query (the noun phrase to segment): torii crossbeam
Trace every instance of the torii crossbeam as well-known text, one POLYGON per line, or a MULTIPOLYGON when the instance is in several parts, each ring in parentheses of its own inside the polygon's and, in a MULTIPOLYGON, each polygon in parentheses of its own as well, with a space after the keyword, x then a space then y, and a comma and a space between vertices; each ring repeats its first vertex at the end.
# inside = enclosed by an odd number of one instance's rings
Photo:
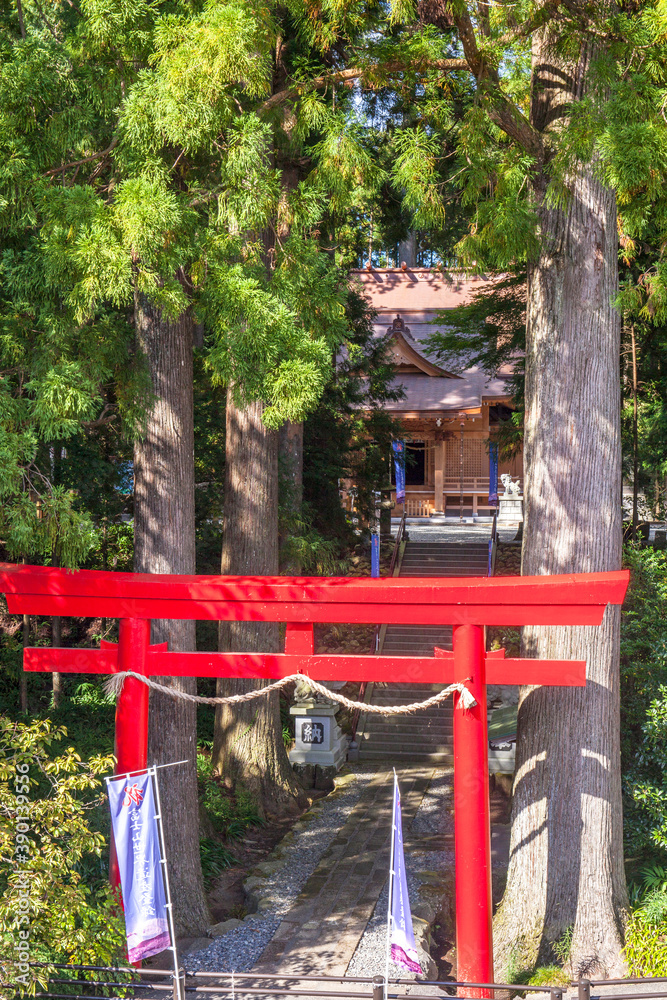
MULTIPOLYGON (((586 661, 555 661, 505 658, 504 651, 484 651, 484 625, 600 625, 607 604, 622 604, 630 578, 627 572, 532 577, 405 579, 183 576, 84 571, 0 564, 0 588, 6 595, 9 613, 120 618, 118 645, 103 642, 100 649, 27 648, 24 653, 24 670, 111 674, 131 670, 144 675, 239 677, 277 679, 298 672, 320 681, 382 681, 432 684, 464 681, 478 703, 473 709, 463 711, 454 695, 454 783, 458 981, 482 983, 493 982, 491 872, 486 684, 585 686, 586 661), (166 645, 150 646, 150 619, 201 619, 287 623, 284 654, 169 652, 166 645), (315 655, 312 624, 321 623, 453 625, 453 652, 435 649, 435 656, 315 655)), ((116 709, 117 774, 144 769, 147 762, 148 687, 136 679, 126 678, 116 709)))

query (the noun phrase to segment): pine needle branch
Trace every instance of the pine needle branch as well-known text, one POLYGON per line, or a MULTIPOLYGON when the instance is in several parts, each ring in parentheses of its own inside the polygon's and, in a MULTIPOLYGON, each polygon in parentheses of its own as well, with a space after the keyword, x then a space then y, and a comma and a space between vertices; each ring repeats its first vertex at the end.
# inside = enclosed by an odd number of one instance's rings
POLYGON ((534 13, 515 28, 496 39, 496 44, 506 48, 519 40, 526 38, 552 18, 562 4, 562 0, 547 0, 543 7, 534 13))
POLYGON ((488 97, 487 111, 492 121, 497 125, 512 139, 537 160, 541 162, 544 157, 544 147, 540 134, 525 117, 502 92, 497 70, 493 65, 488 62, 478 46, 474 27, 469 12, 467 10, 453 14, 466 60, 481 87, 486 89, 488 97))
POLYGON ((91 155, 79 160, 68 163, 51 169, 44 174, 44 176, 53 176, 65 171, 71 169, 107 156, 118 144, 118 138, 114 138, 109 146, 104 150, 91 155))
MULTIPOLYGON (((384 70, 390 71, 414 69, 397 63, 387 63, 371 67, 353 67, 335 72, 322 75, 306 82, 293 85, 275 93, 259 106, 258 113, 262 113, 270 110, 293 98, 297 97, 306 89, 318 89, 333 84, 361 79, 368 74, 380 72, 384 70)), ((455 70, 471 70, 466 59, 452 58, 432 61, 428 63, 427 68, 439 69, 448 71, 455 70)))

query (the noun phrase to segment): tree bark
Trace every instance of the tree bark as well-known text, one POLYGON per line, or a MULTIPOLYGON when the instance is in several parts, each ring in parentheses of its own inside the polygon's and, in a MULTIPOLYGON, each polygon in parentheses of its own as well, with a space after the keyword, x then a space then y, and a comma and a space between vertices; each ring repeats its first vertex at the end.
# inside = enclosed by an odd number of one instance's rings
MULTIPOLYGON (((279 458, 279 481, 282 494, 280 500, 282 507, 298 517, 301 512, 303 496, 303 441, 304 427, 303 422, 295 423, 287 421, 280 427, 278 448, 279 458)), ((286 575, 301 575, 301 561, 294 556, 287 558, 283 547, 288 538, 280 536, 280 557, 281 571, 286 575)))
MULTIPOLYGON (((620 753, 619 658, 620 609, 608 607, 602 627, 523 628, 524 656, 588 660, 586 688, 524 687, 520 694, 508 885, 495 921, 496 975, 501 980, 511 967, 529 968, 552 959, 552 946, 569 928, 572 933, 570 960, 572 974, 603 978, 623 972, 622 947, 627 898, 623 861, 620 753)), ((534 188, 541 233, 541 252, 529 269, 526 363, 526 407, 524 452, 526 495, 522 572, 527 575, 615 570, 621 567, 620 318, 612 303, 618 287, 615 196, 596 179, 593 165, 583 165, 569 179, 570 196, 566 209, 549 208, 545 202, 546 177, 539 175, 534 188)), ((587 67, 585 53, 578 65, 564 67, 551 58, 549 40, 544 31, 533 44, 533 125, 547 129, 563 99, 560 81, 571 82, 570 100, 582 94, 587 67)))
MULTIPOLYGON (((62 677, 60 673, 54 671, 52 675, 52 694, 53 706, 56 710, 60 706, 62 694, 62 677)), ((52 648, 58 648, 62 646, 62 625, 60 616, 52 616, 52 648)))
POLYGON ((17 0, 17 9, 19 24, 20 31, 22 39, 26 40, 26 32, 23 11, 21 0, 17 0))
MULTIPOLYGON (((135 533, 134 570, 141 573, 195 573, 193 379, 192 345, 193 321, 189 311, 173 322, 138 294, 135 301, 135 323, 138 345, 147 357, 155 397, 148 416, 145 436, 134 445, 134 517, 135 533)), ((210 922, 204 891, 199 850, 199 831, 196 768, 196 706, 152 691, 150 695, 148 765, 187 760, 187 764, 159 771, 164 828, 176 927, 178 935, 198 935, 210 922)), ((170 650, 184 651, 195 650, 195 621, 164 620, 152 622, 152 642, 168 641, 170 650)), ((189 693, 196 693, 196 678, 167 678, 158 681, 189 693)))
MULTIPOLYGON (((634 323, 630 324, 632 359, 633 415, 633 495, 632 518, 632 540, 636 542, 638 525, 639 461, 638 427, 637 366, 636 340, 634 323)), ((656 499, 658 494, 656 489, 656 499)))
MULTIPOLYGON (((236 406, 231 387, 228 392, 226 412, 226 453, 223 540, 221 570, 222 575, 278 575, 278 432, 267 429, 262 421, 263 405, 259 402, 240 409, 236 406)), ((250 791, 263 813, 278 814, 293 811, 305 804, 305 798, 288 761, 282 737, 278 694, 238 706, 219 706, 216 710, 213 762, 221 774, 233 783, 240 782, 250 791)), ((219 626, 219 650, 224 651, 275 652, 279 647, 278 625, 271 623, 247 622, 221 622, 219 626)), ((218 696, 226 696, 265 686, 265 682, 240 679, 219 679, 217 685, 218 696)))
POLYGON ((303 422, 295 423, 287 421, 279 430, 279 459, 282 466, 282 473, 285 481, 289 499, 295 510, 300 511, 303 497, 303 422))
MULTIPOLYGON (((28 714, 28 699, 27 672, 22 668, 20 678, 20 709, 23 714, 28 714)), ((22 625, 22 640, 24 650, 30 643, 31 624, 29 615, 24 614, 22 625)))

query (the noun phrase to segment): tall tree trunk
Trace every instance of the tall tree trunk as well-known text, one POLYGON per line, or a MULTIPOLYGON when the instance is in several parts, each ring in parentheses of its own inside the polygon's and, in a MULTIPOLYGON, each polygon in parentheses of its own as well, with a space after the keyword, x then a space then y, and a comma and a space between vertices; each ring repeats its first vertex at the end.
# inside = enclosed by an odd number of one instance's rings
MULTIPOLYGON (((279 443, 278 448, 281 497, 281 505, 297 517, 301 514, 303 495, 303 439, 304 427, 303 422, 295 423, 286 421, 279 430, 279 443)), ((280 542, 281 548, 280 558, 281 570, 286 575, 299 575, 301 571, 300 561, 295 556, 287 557, 283 547, 287 539, 281 536, 280 542)))
MULTIPOLYGON (((514 963, 527 968, 551 958, 552 944, 571 928, 572 934, 570 957, 572 972, 601 978, 623 972, 621 951, 627 900, 623 858, 620 757, 619 662, 620 609, 609 608, 601 627, 523 628, 524 656, 588 660, 586 688, 524 687, 520 695, 508 885, 495 921, 496 976, 501 978, 514 963)), ((546 206, 544 174, 537 178, 535 197, 541 232, 541 252, 530 268, 527 319, 525 440, 526 494, 522 572, 526 575, 614 570, 621 566, 620 317, 612 305, 617 289, 617 237, 615 195, 599 183, 590 164, 570 178, 568 207, 560 211, 546 206)), ((576 67, 556 65, 544 35, 533 46, 533 124, 545 129, 562 99, 561 80, 573 81, 569 99, 582 95, 587 67, 584 57, 576 67)))
MULTIPOLYGON (((28 714, 28 699, 27 672, 22 668, 20 678, 20 707, 23 714, 28 714)), ((29 615, 24 614, 22 625, 22 639, 24 651, 30 644, 31 623, 29 615)))
MULTIPOLYGON (((52 675, 52 694, 53 706, 56 710, 60 706, 62 694, 62 675, 58 672, 54 671, 52 675)), ((52 616, 52 648, 58 648, 62 646, 62 621, 60 616, 52 616)))
POLYGON ((636 542, 638 525, 639 465, 638 420, 637 375, 637 359, 635 330, 634 323, 630 323, 630 330, 631 336, 633 392, 633 495, 632 518, 632 539, 636 542))
MULTIPOLYGON (((222 575, 278 575, 278 432, 267 429, 262 421, 263 404, 257 402, 239 410, 229 389, 226 410, 226 455, 223 542, 221 568, 222 575)), ((264 812, 274 814, 288 812, 305 803, 305 797, 290 766, 283 743, 278 695, 273 695, 239 706, 219 706, 216 711, 213 762, 222 775, 245 786, 264 812)), ((243 622, 221 622, 219 628, 220 651, 275 652, 279 646, 278 625, 271 623, 243 622)), ((220 679, 216 686, 220 696, 244 692, 265 685, 260 681, 220 679)))
MULTIPOLYGON (((134 570, 141 573, 195 573, 193 381, 192 343, 193 321, 189 311, 173 322, 138 294, 135 303, 135 323, 138 344, 148 359, 154 396, 144 437, 134 445, 135 498, 134 503, 135 546, 134 570)), ((199 831, 196 768, 196 710, 194 704, 152 692, 150 696, 148 760, 150 765, 185 760, 189 763, 160 771, 165 837, 177 934, 182 935, 198 934, 210 921, 204 893, 199 846, 199 831)), ((152 642, 168 641, 171 650, 186 651, 195 649, 195 621, 163 620, 152 623, 152 642)), ((189 693, 196 693, 196 678, 159 678, 160 682, 189 693)))

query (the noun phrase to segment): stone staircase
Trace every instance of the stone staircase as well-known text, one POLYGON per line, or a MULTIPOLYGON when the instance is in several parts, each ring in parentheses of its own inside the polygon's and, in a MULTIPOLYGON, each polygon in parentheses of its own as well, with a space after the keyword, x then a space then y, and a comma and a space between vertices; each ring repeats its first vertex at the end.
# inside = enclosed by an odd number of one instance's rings
MULTIPOLYGON (((439 765, 452 763, 452 702, 449 698, 445 703, 415 714, 385 717, 371 714, 361 715, 357 731, 360 760, 393 762, 397 766, 410 762, 439 765)), ((492 529, 490 525, 471 525, 409 527, 409 539, 404 547, 396 575, 403 577, 442 577, 487 576, 489 571, 489 544, 492 529)), ((434 647, 452 650, 452 626, 419 626, 391 625, 380 630, 378 651, 386 655, 410 655, 433 656, 434 647)), ((420 701, 443 689, 444 685, 403 684, 397 685, 389 683, 368 684, 365 701, 375 704, 397 705, 420 701)))

